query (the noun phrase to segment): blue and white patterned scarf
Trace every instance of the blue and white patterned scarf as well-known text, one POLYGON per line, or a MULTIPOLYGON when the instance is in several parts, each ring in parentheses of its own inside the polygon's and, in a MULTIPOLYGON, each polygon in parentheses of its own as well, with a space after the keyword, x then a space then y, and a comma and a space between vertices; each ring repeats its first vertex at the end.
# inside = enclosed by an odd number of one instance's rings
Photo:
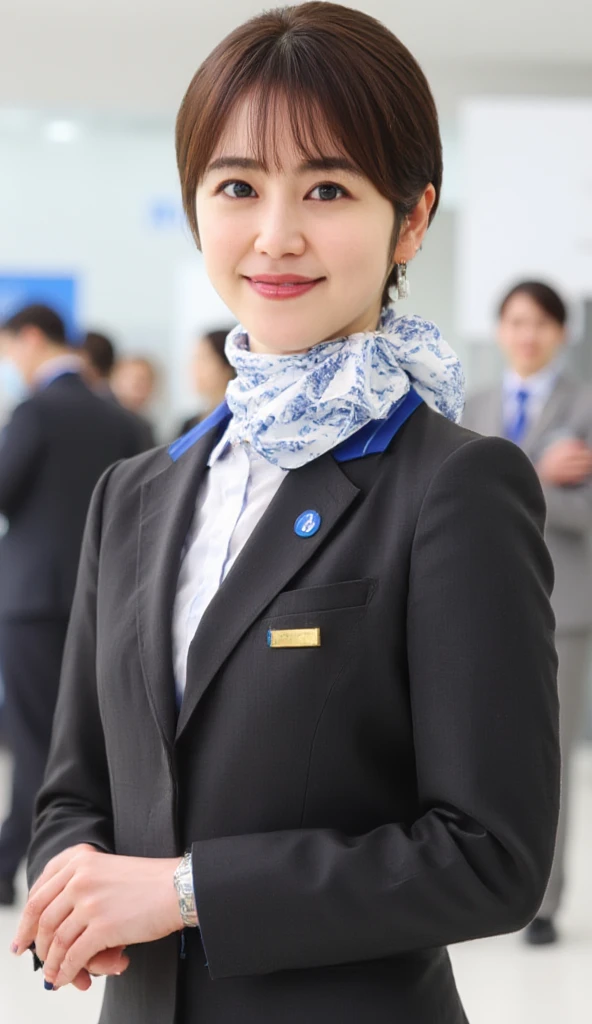
POLYGON ((249 352, 248 334, 239 323, 226 339, 226 355, 238 374, 228 387, 226 398, 233 415, 226 438, 232 442, 247 442, 268 461, 286 469, 300 467, 337 446, 372 420, 386 419, 402 401, 413 386, 426 403, 451 420, 459 422, 464 407, 464 374, 458 357, 442 338, 436 326, 415 316, 397 316, 392 305, 382 311, 378 330, 318 344, 305 353, 293 355, 266 355, 249 352))

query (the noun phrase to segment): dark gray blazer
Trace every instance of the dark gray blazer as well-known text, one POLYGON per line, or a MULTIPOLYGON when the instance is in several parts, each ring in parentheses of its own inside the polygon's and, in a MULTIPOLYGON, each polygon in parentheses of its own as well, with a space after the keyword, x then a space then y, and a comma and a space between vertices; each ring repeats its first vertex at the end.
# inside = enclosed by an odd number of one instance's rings
POLYGON ((191 847, 201 932, 187 929, 183 958, 178 935, 130 949, 131 967, 120 977, 107 980, 102 1024, 262 1024, 352 1024, 371 1019, 374 1024, 460 1024, 465 1021, 445 945, 520 928, 533 918, 543 897, 552 859, 559 797, 558 706, 551 606, 552 566, 542 537, 544 508, 539 481, 524 454, 503 440, 478 438, 421 405, 383 452, 339 464, 330 452, 289 474, 201 620, 189 653, 186 691, 177 721, 171 653, 171 620, 180 556, 217 430, 210 430, 174 463, 163 448, 120 465, 104 476, 93 500, 84 546, 47 776, 40 796, 29 863, 31 883, 56 853, 82 840, 121 854, 171 858, 191 847), (321 628, 320 648, 270 649, 268 629, 321 628), (296 518, 310 508, 321 513, 321 529, 304 539, 293 532, 296 518))
POLYGON ((136 455, 142 450, 134 425, 120 409, 108 405, 87 388, 78 374, 66 373, 16 407, 0 438, 0 512, 9 519, 9 530, 0 541, 0 618, 68 617, 72 603, 85 522, 93 490, 105 469, 118 460, 136 455))
MULTIPOLYGON (((555 566, 555 584, 553 603, 557 621, 557 629, 566 632, 592 628, 592 562, 591 551, 592 515, 592 477, 582 485, 561 487, 547 486, 543 488, 547 507, 546 540, 555 566)), ((563 373, 558 379, 555 387, 539 419, 532 424, 521 446, 535 464, 546 448, 561 436, 573 436, 586 441, 592 448, 592 387, 563 373)), ((500 385, 469 398, 462 423, 481 434, 502 436, 502 389, 500 385)))

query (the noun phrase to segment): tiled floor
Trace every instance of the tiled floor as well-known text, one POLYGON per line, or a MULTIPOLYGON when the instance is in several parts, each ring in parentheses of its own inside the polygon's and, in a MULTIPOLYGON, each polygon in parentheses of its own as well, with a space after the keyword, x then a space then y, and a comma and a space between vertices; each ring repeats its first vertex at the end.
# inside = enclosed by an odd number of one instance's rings
MULTIPOLYGON (((592 1019, 592 751, 590 747, 583 750, 578 760, 574 812, 574 833, 571 851, 570 884, 561 921, 563 943, 553 949, 532 949, 524 946, 519 936, 510 936, 467 944, 453 949, 452 954, 459 986, 471 1024, 588 1024, 592 1019)), ((44 991, 40 973, 33 975, 29 959, 14 961, 8 950, 18 913, 0 909, 0 1024, 96 1024, 99 1013, 102 983, 96 980, 88 994, 69 989, 54 994, 44 991)), ((5 797, 8 765, 5 757, 0 756, 0 805, 5 797)))

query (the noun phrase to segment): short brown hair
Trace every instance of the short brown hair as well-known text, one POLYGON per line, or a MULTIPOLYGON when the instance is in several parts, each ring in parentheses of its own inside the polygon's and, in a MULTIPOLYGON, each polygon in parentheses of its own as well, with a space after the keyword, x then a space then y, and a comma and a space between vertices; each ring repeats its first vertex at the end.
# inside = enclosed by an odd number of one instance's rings
MULTIPOLYGON (((431 182, 437 193, 430 220, 436 212, 442 182, 442 150, 436 106, 425 75, 407 48, 379 21, 362 12, 333 3, 311 2, 300 5, 274 9, 251 19, 228 35, 210 54, 197 71, 182 102, 176 123, 176 150, 185 212, 198 248, 200 244, 196 210, 196 192, 227 121, 237 103, 248 95, 256 95, 249 130, 257 160, 267 169, 270 144, 279 171, 273 114, 282 100, 288 99, 290 125, 296 145, 306 160, 322 156, 328 133, 383 196, 392 201, 395 211, 395 234, 392 244, 393 253, 402 221, 412 211, 431 182)), ((388 288, 396 282, 397 269, 392 270, 383 295, 383 305, 388 301, 388 288)))

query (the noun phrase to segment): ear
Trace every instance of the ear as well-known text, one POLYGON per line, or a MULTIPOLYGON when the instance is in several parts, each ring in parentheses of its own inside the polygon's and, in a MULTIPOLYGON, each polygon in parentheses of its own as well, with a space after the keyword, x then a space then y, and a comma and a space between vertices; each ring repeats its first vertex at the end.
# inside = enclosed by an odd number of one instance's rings
POLYGON ((413 259, 420 247, 429 225, 430 214, 436 199, 436 192, 433 185, 429 184, 413 211, 406 218, 400 233, 394 256, 393 263, 408 263, 413 259))

